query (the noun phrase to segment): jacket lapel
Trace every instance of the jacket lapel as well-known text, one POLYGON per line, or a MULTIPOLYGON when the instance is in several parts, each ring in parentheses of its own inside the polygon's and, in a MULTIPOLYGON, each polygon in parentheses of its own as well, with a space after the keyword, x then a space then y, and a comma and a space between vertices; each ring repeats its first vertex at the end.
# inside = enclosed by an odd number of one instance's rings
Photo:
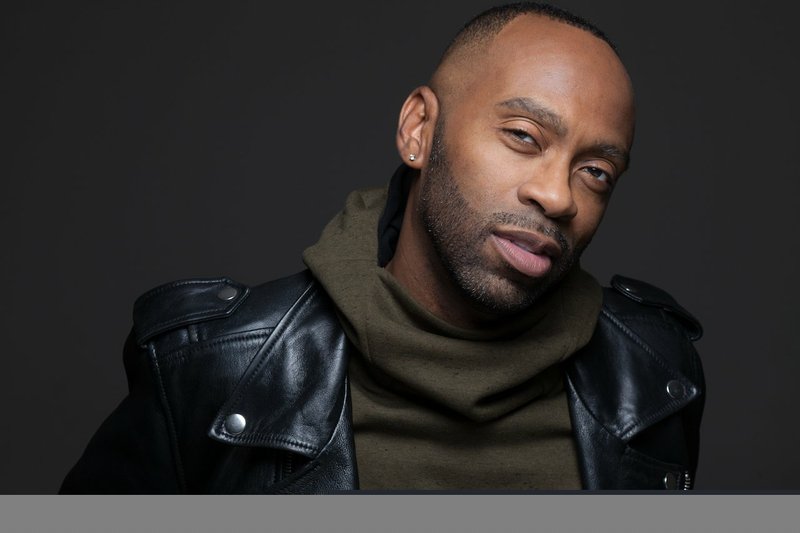
POLYGON ((347 366, 345 352, 347 341, 328 299, 316 283, 312 282, 284 316, 254 358, 233 392, 218 412, 208 433, 213 439, 234 445, 257 446, 286 450, 312 458, 318 456, 332 437, 346 406, 346 387, 341 386, 345 381, 347 366))
MULTIPOLYGON (((593 337, 586 346, 567 361, 565 371, 565 382, 584 485, 588 489, 624 488, 629 480, 631 486, 647 486, 646 480, 631 477, 645 475, 652 469, 650 484, 655 480, 661 482, 666 475, 682 475, 683 467, 679 464, 662 460, 629 448, 628 443, 643 431, 666 419, 697 398, 700 393, 699 388, 649 344, 604 307, 602 311, 593 337)), ((670 437, 672 442, 681 441, 680 434, 677 439, 670 437)))

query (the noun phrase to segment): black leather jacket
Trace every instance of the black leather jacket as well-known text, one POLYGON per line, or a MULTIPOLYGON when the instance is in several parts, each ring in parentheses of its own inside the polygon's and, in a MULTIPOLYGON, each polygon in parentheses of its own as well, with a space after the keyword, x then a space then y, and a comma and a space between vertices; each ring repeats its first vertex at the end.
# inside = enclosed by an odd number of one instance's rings
MULTIPOLYGON (((154 289, 136 300, 133 331, 126 345, 124 358, 130 393, 102 425, 62 485, 62 493, 317 493, 357 489, 358 485, 347 376, 348 353, 354 349, 342 331, 327 295, 308 272, 249 288, 228 279, 180 281, 154 289)), ((691 343, 701 335, 700 325, 665 292, 642 282, 615 276, 611 288, 604 289, 604 303, 594 336, 588 345, 566 361, 563 370, 584 489, 637 489, 691 488, 697 462, 699 425, 705 398, 701 363, 691 343)))

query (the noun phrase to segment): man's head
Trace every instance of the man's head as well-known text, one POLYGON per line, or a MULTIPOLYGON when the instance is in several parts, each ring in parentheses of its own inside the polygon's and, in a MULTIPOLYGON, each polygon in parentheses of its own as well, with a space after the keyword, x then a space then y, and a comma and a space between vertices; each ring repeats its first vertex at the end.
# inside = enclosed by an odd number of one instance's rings
POLYGON ((555 9, 534 4, 517 4, 493 9, 473 19, 452 42, 427 87, 418 88, 408 98, 401 113, 397 142, 402 157, 421 173, 410 195, 398 252, 405 256, 405 268, 427 269, 429 274, 415 273, 416 283, 427 276, 425 291, 437 291, 444 300, 461 300, 482 316, 501 316, 527 309, 571 268, 591 239, 603 215, 615 182, 626 168, 633 137, 634 111, 631 83, 614 49, 600 32, 578 18, 555 9))

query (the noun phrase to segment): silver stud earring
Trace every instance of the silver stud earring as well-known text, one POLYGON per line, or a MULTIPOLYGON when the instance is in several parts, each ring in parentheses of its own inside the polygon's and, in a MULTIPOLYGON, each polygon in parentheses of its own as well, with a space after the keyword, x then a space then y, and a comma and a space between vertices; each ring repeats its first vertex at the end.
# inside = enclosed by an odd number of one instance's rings
POLYGON ((408 159, 413 162, 414 161, 416 160, 416 155, 414 154, 409 154, 408 159))

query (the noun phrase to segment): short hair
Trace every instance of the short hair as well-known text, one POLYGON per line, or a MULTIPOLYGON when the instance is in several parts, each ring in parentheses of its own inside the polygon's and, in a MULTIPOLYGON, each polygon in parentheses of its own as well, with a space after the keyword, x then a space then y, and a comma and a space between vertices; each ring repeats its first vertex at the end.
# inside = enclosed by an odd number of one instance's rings
POLYGON ((444 62, 454 51, 467 47, 477 47, 484 44, 502 30, 511 21, 521 15, 532 14, 544 16, 584 30, 603 40, 618 54, 616 47, 603 31, 585 19, 563 9, 545 3, 529 2, 517 2, 493 7, 477 15, 467 22, 451 41, 442 56, 440 64, 444 62))

